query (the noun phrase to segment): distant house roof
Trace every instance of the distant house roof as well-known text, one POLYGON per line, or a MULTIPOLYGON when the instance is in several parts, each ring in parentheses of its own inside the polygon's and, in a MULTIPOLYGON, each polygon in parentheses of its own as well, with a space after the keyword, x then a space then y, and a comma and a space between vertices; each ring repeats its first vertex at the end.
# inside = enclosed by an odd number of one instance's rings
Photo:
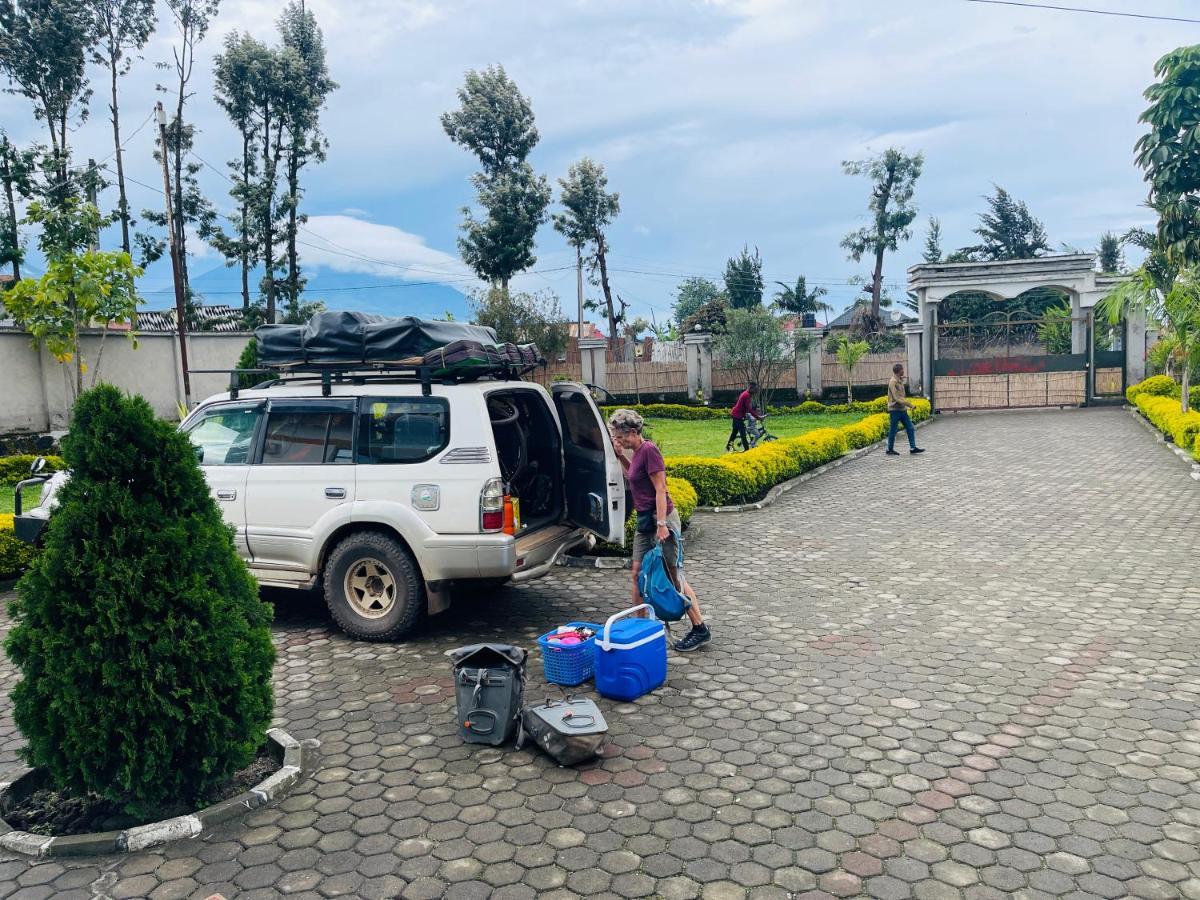
MULTIPOLYGON (((883 308, 880 312, 880 316, 885 327, 892 328, 900 327, 906 323, 918 321, 916 317, 904 310, 883 308)), ((828 324, 829 329, 848 328, 852 325, 854 316, 861 304, 850 307, 828 324)))
MULTIPOLYGON (((583 338, 604 338, 605 336, 593 323, 584 321, 583 326, 583 338)), ((579 323, 570 321, 567 325, 569 338, 574 338, 579 336, 579 323)))
MULTIPOLYGON (((240 314, 229 305, 204 305, 196 307, 196 316, 201 325, 202 330, 209 332, 236 333, 243 330, 240 314)), ((158 311, 137 311, 137 331, 142 332, 174 332, 176 328, 175 309, 169 309, 158 311)))
POLYGON ((0 284, 5 284, 14 282, 16 280, 12 274, 0 274, 0 284))

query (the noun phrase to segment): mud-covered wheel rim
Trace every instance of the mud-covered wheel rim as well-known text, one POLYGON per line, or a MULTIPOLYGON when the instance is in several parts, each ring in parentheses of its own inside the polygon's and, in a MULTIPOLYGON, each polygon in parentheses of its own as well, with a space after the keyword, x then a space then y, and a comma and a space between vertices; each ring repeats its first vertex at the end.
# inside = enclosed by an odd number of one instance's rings
POLYGON ((365 557, 357 560, 347 568, 344 583, 344 592, 348 602, 356 614, 368 619, 377 619, 386 615, 396 603, 397 587, 397 580, 394 574, 386 564, 373 557, 365 557))

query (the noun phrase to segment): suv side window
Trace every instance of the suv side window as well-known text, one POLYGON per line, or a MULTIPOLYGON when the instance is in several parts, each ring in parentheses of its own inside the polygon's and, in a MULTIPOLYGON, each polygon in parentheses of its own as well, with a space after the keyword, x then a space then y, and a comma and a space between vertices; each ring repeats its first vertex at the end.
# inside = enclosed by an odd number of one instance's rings
POLYGON ((353 433, 354 411, 353 403, 338 403, 327 401, 286 401, 271 403, 267 418, 261 461, 262 465, 319 465, 350 464, 353 460, 353 433))
POLYGON ((250 461, 250 453, 257 428, 263 412, 262 404, 251 406, 215 406, 206 411, 187 429, 186 434, 197 449, 200 462, 202 466, 233 465, 247 465, 250 461))
POLYGON ((449 404, 444 398, 421 397, 417 398, 364 398, 360 400, 357 460, 358 464, 388 464, 420 462, 431 458, 447 446, 449 441, 449 404))
POLYGON ((570 444, 582 449, 597 451, 604 450, 605 438, 597 423, 595 414, 583 393, 568 393, 557 397, 557 403, 570 444))

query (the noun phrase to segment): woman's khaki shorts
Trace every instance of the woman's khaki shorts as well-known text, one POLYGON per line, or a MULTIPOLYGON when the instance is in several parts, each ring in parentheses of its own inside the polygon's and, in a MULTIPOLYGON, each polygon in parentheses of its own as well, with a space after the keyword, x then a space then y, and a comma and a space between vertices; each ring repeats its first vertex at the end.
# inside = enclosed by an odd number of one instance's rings
MULTIPOLYGON (((635 564, 640 564, 645 555, 657 544, 656 532, 643 533, 635 531, 633 540, 632 553, 632 559, 635 564)), ((667 517, 668 528, 673 532, 664 543, 664 553, 669 555, 673 560, 678 558, 679 547, 674 536, 682 534, 682 525, 677 510, 673 510, 667 517)))

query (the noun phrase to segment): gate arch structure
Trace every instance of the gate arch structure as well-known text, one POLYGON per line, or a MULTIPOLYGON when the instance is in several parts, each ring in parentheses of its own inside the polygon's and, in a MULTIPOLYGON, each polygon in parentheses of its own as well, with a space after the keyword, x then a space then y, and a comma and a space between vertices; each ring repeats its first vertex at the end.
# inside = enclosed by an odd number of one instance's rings
POLYGON ((1094 307, 1121 279, 1095 272, 1095 254, 1083 253, 998 262, 938 263, 917 265, 908 270, 908 287, 918 300, 919 322, 908 327, 910 389, 928 394, 936 410, 950 410, 1083 405, 1121 397, 1124 387, 1145 377, 1145 320, 1130 319, 1113 328, 1095 318, 1094 307))

